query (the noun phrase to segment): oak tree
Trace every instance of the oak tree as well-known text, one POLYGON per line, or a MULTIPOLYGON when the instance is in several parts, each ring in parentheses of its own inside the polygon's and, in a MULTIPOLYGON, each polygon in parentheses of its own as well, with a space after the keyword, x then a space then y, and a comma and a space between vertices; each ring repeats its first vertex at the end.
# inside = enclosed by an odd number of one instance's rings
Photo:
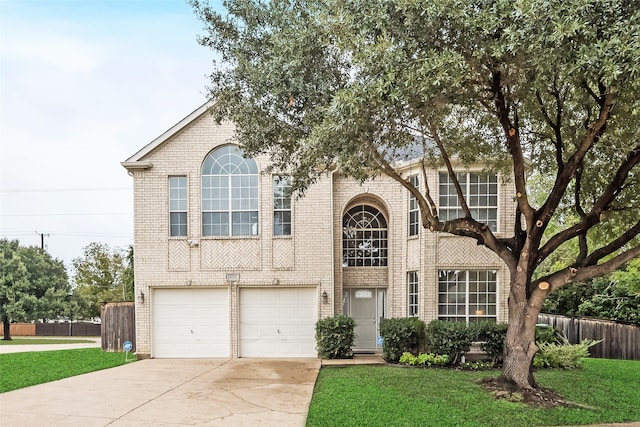
POLYGON ((303 191, 336 164, 340 173, 364 180, 382 173, 394 179, 416 197, 425 229, 465 236, 490 249, 502 259, 510 271, 509 314, 502 379, 524 389, 537 388, 531 367, 536 348, 535 323, 545 298, 560 287, 610 273, 640 255, 638 210, 640 145, 640 10, 634 0, 437 0, 288 0, 270 1, 226 0, 224 14, 197 0, 190 2, 207 27, 199 42, 213 49, 215 58, 210 87, 213 115, 236 123, 236 138, 248 155, 269 154, 273 169, 292 174, 294 190, 303 191), (454 171, 454 160, 508 171, 515 189, 517 209, 510 236, 498 235, 471 214, 454 171), (463 215, 456 219, 441 221, 431 188, 415 189, 393 166, 408 155, 421 158, 425 166, 445 167, 457 189, 463 215), (571 240, 578 246, 568 265, 535 277, 536 269, 571 240), (547 193, 540 201, 529 196, 529 170, 546 174, 547 193), (561 227, 548 227, 554 218, 561 227))

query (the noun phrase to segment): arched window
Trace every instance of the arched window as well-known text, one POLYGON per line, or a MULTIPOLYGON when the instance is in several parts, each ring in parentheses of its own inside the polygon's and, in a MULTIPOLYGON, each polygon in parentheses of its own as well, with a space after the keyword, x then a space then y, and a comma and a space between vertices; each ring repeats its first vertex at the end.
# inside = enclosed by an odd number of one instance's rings
POLYGON ((373 207, 366 205, 359 205, 350 209, 343 217, 343 267, 362 266, 387 266, 387 223, 385 218, 380 211, 373 207))
POLYGON ((245 236, 258 234, 258 169, 255 161, 244 157, 240 149, 234 145, 227 145, 214 150, 205 158, 202 168, 202 236, 245 236))

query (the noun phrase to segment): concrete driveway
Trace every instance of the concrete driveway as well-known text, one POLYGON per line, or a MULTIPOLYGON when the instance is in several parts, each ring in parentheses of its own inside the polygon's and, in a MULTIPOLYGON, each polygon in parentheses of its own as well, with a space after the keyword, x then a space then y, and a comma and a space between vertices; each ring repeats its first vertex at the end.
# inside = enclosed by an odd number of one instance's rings
POLYGON ((309 405, 321 363, 319 359, 148 359, 118 367, 0 394, 0 426, 190 426, 195 425, 218 426, 304 426, 309 405))

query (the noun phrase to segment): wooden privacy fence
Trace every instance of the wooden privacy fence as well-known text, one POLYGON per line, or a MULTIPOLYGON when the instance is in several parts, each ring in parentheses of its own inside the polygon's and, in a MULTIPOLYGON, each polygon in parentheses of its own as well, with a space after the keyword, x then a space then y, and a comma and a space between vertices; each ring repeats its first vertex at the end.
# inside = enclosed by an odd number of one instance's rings
POLYGON ((36 328, 36 336, 99 336, 101 333, 101 325, 96 323, 81 322, 73 323, 66 322, 64 323, 39 323, 35 324, 36 328))
MULTIPOLYGON (((11 336, 101 336, 101 325, 96 323, 84 322, 60 322, 58 323, 14 323, 10 324, 10 330, 11 336)), ((0 336, 3 336, 3 331, 0 327, 0 336)))
POLYGON ((573 345, 585 339, 598 340, 604 340, 589 349, 591 356, 598 358, 640 360, 640 325, 627 324, 604 320, 566 317, 558 315, 540 314, 538 318, 538 323, 547 324, 562 332, 573 345))
MULTIPOLYGON (((36 336, 36 325, 32 323, 10 323, 10 336, 36 336)), ((4 336, 4 328, 0 328, 0 336, 4 336)))
POLYGON ((129 340, 133 346, 131 352, 135 352, 136 348, 135 331, 135 302, 115 302, 113 303, 103 303, 101 307, 101 342, 103 351, 114 352, 123 352, 123 343, 129 340))

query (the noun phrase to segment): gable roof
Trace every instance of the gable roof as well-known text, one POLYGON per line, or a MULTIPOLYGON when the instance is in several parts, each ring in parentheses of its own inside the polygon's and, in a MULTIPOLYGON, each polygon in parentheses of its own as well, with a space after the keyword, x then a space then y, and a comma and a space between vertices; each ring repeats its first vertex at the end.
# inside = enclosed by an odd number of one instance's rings
POLYGON ((166 131, 123 162, 120 162, 122 166, 129 170, 138 169, 147 169, 152 167, 151 162, 144 160, 145 156, 164 144, 166 142, 172 137, 178 133, 191 123, 206 113, 212 104, 212 101, 208 101, 202 105, 188 115, 166 131))

